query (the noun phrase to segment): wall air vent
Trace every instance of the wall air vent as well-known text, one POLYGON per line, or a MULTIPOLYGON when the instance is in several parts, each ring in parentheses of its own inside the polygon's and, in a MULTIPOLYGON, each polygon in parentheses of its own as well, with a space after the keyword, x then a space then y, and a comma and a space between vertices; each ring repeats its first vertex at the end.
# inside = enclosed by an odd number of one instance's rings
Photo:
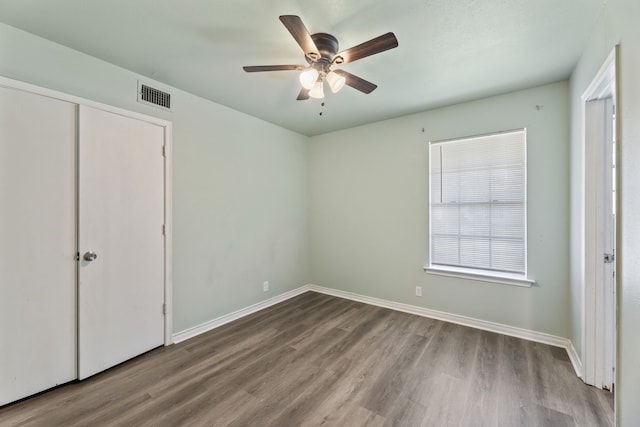
POLYGON ((170 110, 171 108, 171 94, 152 87, 142 83, 138 82, 138 102, 155 106, 163 109, 170 110))

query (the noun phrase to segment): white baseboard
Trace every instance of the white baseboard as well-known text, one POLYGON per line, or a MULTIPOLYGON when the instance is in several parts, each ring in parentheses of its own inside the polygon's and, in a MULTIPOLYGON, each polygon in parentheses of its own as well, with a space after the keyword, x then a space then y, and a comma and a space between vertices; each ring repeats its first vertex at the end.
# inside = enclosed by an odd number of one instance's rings
POLYGON ((569 339, 548 334, 497 323, 449 313, 425 308, 352 293, 334 289, 313 285, 308 285, 309 290, 330 295, 390 309, 448 322, 532 341, 563 348, 566 350, 576 373, 580 378, 582 375, 582 369, 581 364, 574 347, 569 339))
POLYGON ((576 350, 571 341, 569 341, 569 347, 567 348, 567 352, 570 360, 573 366, 576 375, 584 381, 584 373, 582 363, 580 358, 578 355, 576 350))
POLYGON ((435 319, 532 341, 563 348, 566 350, 577 376, 583 378, 582 364, 572 343, 569 339, 548 334, 459 315, 362 295, 344 291, 309 284, 239 310, 184 330, 173 335, 173 343, 178 343, 206 332, 233 321, 251 314, 309 291, 321 293, 381 307, 435 319))
POLYGON ((172 335, 173 343, 178 343, 184 341, 233 321, 269 307, 309 291, 309 286, 307 285, 301 287, 247 307, 222 316, 192 327, 172 335))

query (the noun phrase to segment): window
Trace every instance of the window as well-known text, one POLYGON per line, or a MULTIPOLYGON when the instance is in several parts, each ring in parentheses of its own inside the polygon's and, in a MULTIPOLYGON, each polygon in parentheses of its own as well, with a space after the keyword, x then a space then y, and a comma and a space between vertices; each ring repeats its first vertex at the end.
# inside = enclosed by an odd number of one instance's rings
POLYGON ((430 143, 430 265, 425 270, 437 273, 447 272, 465 276, 469 275, 487 279, 497 278, 530 284, 526 276, 526 130, 518 130, 430 143))

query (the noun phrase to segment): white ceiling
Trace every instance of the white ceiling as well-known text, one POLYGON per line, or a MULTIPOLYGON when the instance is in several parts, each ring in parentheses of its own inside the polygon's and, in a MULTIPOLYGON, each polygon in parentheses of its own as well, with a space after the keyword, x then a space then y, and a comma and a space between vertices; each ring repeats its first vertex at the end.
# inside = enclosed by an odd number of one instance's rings
POLYGON ((232 108, 306 135, 314 135, 464 101, 565 79, 569 77, 605 0, 226 0, 0 0, 0 21, 232 108), (323 109, 318 100, 295 101, 300 88, 295 71, 245 73, 241 67, 247 65, 305 64, 302 51, 277 17, 284 14, 299 15, 311 33, 327 32, 337 37, 343 50, 390 31, 395 33, 400 47, 339 67, 379 85, 369 96, 347 87, 337 94, 327 93, 323 109))

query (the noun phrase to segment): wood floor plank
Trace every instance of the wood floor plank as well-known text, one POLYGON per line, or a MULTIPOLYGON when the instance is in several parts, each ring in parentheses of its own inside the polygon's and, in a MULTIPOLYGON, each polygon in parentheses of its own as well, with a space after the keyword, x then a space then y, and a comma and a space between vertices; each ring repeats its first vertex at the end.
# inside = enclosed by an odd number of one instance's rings
POLYGON ((533 384, 530 377, 527 354, 527 342, 516 338, 506 337, 501 337, 503 342, 498 355, 501 368, 498 375, 498 412, 500 419, 504 419, 507 425, 533 425, 536 420, 533 406, 534 402, 532 388, 533 384))
POLYGON ((354 405, 341 413, 342 417, 333 425, 338 426, 361 427, 373 427, 384 426, 386 423, 386 419, 379 415, 371 412, 361 406, 354 405))
POLYGON ((499 334, 485 331, 480 331, 477 351, 469 384, 469 388, 464 405, 464 410, 461 425, 470 426, 491 426, 496 425, 497 406, 499 398, 497 380, 501 368, 498 357, 503 340, 499 334))
POLYGON ((410 381, 413 374, 413 368, 423 353, 429 341, 425 336, 413 335, 408 337, 397 345, 400 350, 400 355, 396 356, 394 360, 387 363, 385 369, 381 369, 377 374, 369 391, 362 402, 362 406, 380 415, 387 416, 391 414, 396 406, 399 400, 404 398, 403 391, 406 383, 410 381))
POLYGON ((312 292, 308 292, 176 345, 157 349, 81 382, 69 384, 0 409, 0 425, 33 427, 72 426, 350 426, 613 426, 613 399, 610 393, 584 385, 575 375, 565 351, 557 348, 312 292))
POLYGON ((439 384, 442 380, 441 374, 446 374, 463 380, 461 377, 468 377, 463 379, 467 381, 471 371, 469 366, 468 372, 460 372, 460 357, 469 358, 471 352, 468 348, 463 355, 457 353, 460 349, 468 347, 468 343, 454 342, 467 336, 461 326, 442 322, 441 327, 436 329, 419 361, 416 365, 412 376, 407 386, 408 395, 410 399, 427 407, 432 399, 438 399, 440 395, 439 384))

